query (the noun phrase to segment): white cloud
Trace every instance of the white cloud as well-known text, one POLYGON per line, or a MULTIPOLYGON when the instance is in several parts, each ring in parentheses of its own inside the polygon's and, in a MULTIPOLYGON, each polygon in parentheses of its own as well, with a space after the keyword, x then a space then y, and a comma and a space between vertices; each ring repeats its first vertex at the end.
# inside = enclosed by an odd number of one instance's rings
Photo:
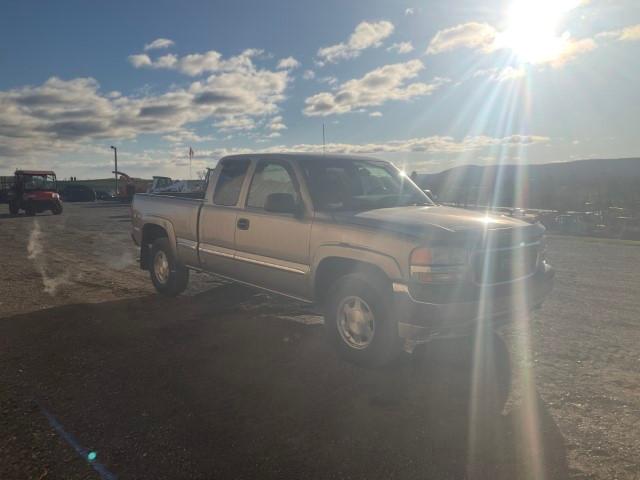
POLYGON ((492 51, 495 47, 495 41, 498 33, 495 28, 488 24, 475 22, 469 22, 464 24, 460 24, 449 28, 438 31, 429 44, 426 54, 436 54, 460 48, 468 48, 488 52, 492 51))
POLYGON ((238 116, 229 116, 219 121, 214 124, 215 127, 222 132, 234 131, 243 130, 250 130, 254 129, 256 125, 254 120, 252 118, 240 115, 238 116))
POLYGON ((306 80, 310 80, 315 78, 315 72, 312 70, 305 70, 302 76, 306 80))
POLYGON ((492 68, 479 70, 475 72, 473 76, 476 77, 483 76, 488 78, 489 80, 497 82, 502 82, 512 80, 516 80, 524 77, 526 73, 525 69, 522 67, 516 67, 509 66, 502 68, 492 68))
MULTIPOLYGON (((257 128, 259 120, 276 115, 280 109, 279 105, 285 98, 285 91, 291 79, 288 70, 276 71, 257 68, 249 62, 239 62, 236 70, 222 71, 184 87, 175 87, 162 94, 145 93, 126 97, 116 92, 101 92, 97 81, 91 78, 80 78, 65 80, 53 77, 40 86, 18 88, 0 92, 0 156, 27 156, 34 152, 67 151, 85 147, 88 142, 116 139, 132 139, 143 133, 173 135, 168 141, 180 141, 179 136, 186 139, 185 126, 211 118, 217 127, 224 130, 243 130, 257 128)), ((168 65, 173 62, 167 58, 164 62, 168 65)))
POLYGON ((174 46, 175 42, 169 39, 159 38, 144 46, 144 50, 147 51, 157 49, 165 49, 174 46))
POLYGON ((561 48, 557 54, 551 57, 542 60, 537 63, 546 63, 555 68, 560 67, 573 60, 581 54, 594 50, 597 46, 596 42, 592 39, 588 38, 577 40, 565 38, 561 48))
POLYGON ((82 78, 66 81, 53 77, 38 87, 26 87, 0 92, 0 156, 26 156, 35 151, 67 151, 78 146, 77 144, 92 138, 104 138, 111 134, 125 137, 129 135, 128 128, 117 122, 119 98, 112 99, 97 93, 98 85, 94 79, 82 78))
POLYGON ((342 114, 366 107, 377 106, 392 100, 408 100, 415 97, 429 95, 449 80, 447 79, 436 78, 429 84, 421 82, 407 83, 410 79, 415 78, 424 67, 421 61, 413 60, 408 62, 387 65, 376 69, 368 73, 361 78, 348 81, 342 84, 332 92, 322 92, 307 98, 305 104, 304 114, 310 116, 324 116, 334 114, 342 114))
POLYGON ((187 129, 168 134, 163 136, 162 138, 167 141, 175 144, 196 143, 213 140, 213 136, 209 135, 199 135, 191 130, 185 130, 187 129))
POLYGON ((329 63, 335 63, 341 60, 353 58, 359 56, 362 50, 374 47, 379 47, 384 39, 391 35, 394 30, 393 23, 386 21, 381 21, 372 23, 364 21, 359 24, 351 35, 347 42, 343 42, 327 47, 320 48, 317 53, 320 64, 329 63))
POLYGON ((630 41, 635 40, 640 40, 640 24, 638 24, 633 26, 627 27, 623 29, 618 39, 625 41, 626 40, 630 41))
POLYGON ((266 127, 272 131, 277 131, 286 130, 287 128, 285 124, 284 125, 283 117, 281 116, 275 116, 269 120, 269 121, 266 127))
MULTIPOLYGON (((550 142, 549 137, 533 135, 513 135, 505 137, 469 136, 459 139, 449 136, 416 137, 404 140, 394 140, 378 143, 362 143, 358 144, 344 143, 327 143, 325 147, 326 153, 339 154, 374 155, 400 153, 413 153, 429 155, 459 155, 465 153, 487 151, 494 148, 503 149, 517 149, 529 147, 535 145, 544 145, 550 142)), ((261 149, 243 148, 221 148, 210 150, 200 149, 198 153, 203 158, 218 159, 226 155, 245 153, 280 153, 284 152, 301 153, 317 153, 323 150, 322 144, 298 144, 288 145, 280 144, 261 149)), ((177 154, 185 156, 181 150, 177 154)), ((270 134, 267 138, 273 138, 270 134)))
POLYGON ((128 58, 129 61, 135 68, 148 67, 152 66, 152 62, 149 56, 145 54, 136 54, 134 55, 130 55, 128 58))
MULTIPOLYGON (((211 50, 203 54, 189 54, 181 58, 172 68, 176 68, 187 75, 194 76, 209 72, 214 72, 222 70, 222 56, 219 52, 211 50)), ((158 65, 154 65, 155 68, 169 68, 167 67, 158 65)))
MULTIPOLYGON (((370 154, 382 152, 419 152, 453 154, 474 151, 486 148, 500 146, 506 147, 525 146, 535 144, 548 143, 549 138, 541 136, 528 136, 515 135, 502 138, 483 136, 469 136, 458 141, 449 136, 439 136, 421 137, 404 140, 396 140, 380 143, 358 144, 345 144, 335 143, 326 145, 326 151, 332 153, 370 154)), ((294 151, 318 151, 316 145, 295 145, 287 149, 294 151)))
MULTIPOLYGON (((432 55, 461 48, 467 48, 487 54, 498 50, 511 48, 509 37, 518 34, 517 32, 500 32, 490 25, 485 23, 470 22, 438 31, 429 44, 426 53, 432 55)), ((580 55, 598 47, 592 38, 578 39, 572 39, 567 32, 561 36, 545 40, 554 44, 544 55, 537 55, 535 59, 528 59, 529 63, 544 65, 549 65, 555 68, 562 66, 580 55)))
POLYGON ((299 67, 301 63, 297 61, 294 57, 290 56, 289 57, 281 59, 278 63, 277 68, 280 69, 294 69, 299 67))
POLYGON ((238 55, 224 59, 220 53, 214 50, 203 53, 199 53, 189 54, 181 57, 171 54, 165 55, 153 60, 147 54, 138 54, 129 56, 129 60, 132 65, 137 68, 170 69, 177 70, 187 75, 196 76, 208 73, 238 71, 247 71, 254 68, 252 58, 262 54, 264 51, 257 49, 247 49, 238 55))
POLYGON ((192 103, 217 115, 232 115, 245 114, 253 116, 273 115, 278 109, 277 104, 284 100, 284 92, 290 80, 288 71, 275 71, 251 69, 246 71, 228 72, 210 76, 205 82, 194 82, 188 90, 193 97, 192 103))
POLYGON ((635 24, 637 25, 628 26, 621 29, 612 31, 602 32, 596 35, 597 38, 610 38, 621 41, 633 41, 640 40, 640 24, 635 24))
POLYGON ((338 80, 335 76, 326 76, 321 78, 320 79, 319 77, 318 82, 323 83, 325 83, 331 86, 337 84, 338 80))
POLYGON ((412 52, 414 48, 411 42, 407 41, 408 42, 401 42, 392 44, 391 46, 387 48, 387 51, 395 51, 400 54, 404 54, 412 52))
POLYGON ((368 116, 373 117, 381 117, 384 115, 379 111, 375 111, 368 114, 370 115, 368 116))
POLYGON ((155 68, 161 68, 170 69, 174 68, 177 64, 178 60, 177 56, 173 54, 168 54, 158 58, 154 63, 155 68))
POLYGON ((415 13, 415 9, 412 7, 408 7, 410 8, 406 8, 404 13, 405 13, 406 17, 407 16, 413 15, 415 13))

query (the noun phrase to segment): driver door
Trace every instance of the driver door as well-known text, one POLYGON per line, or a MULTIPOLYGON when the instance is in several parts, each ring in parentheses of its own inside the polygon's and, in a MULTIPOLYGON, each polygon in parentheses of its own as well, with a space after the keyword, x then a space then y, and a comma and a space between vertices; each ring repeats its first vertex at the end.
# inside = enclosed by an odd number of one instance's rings
POLYGON ((272 194, 288 194, 293 196, 297 205, 303 207, 298 183, 293 169, 288 162, 272 160, 259 160, 256 165, 248 191, 244 209, 238 211, 235 238, 237 279, 295 297, 308 298, 310 286, 309 275, 309 244, 311 228, 311 217, 301 209, 299 213, 273 213, 265 209, 267 198, 272 194))

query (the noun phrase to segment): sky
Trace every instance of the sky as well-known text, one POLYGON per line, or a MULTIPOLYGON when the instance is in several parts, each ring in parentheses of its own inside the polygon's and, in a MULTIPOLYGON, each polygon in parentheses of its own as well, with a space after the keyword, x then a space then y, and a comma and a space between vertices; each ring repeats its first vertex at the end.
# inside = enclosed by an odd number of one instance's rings
POLYGON ((534 164, 590 158, 640 157, 640 2, 633 0, 392 1, 388 0, 264 1, 72 1, 40 2, 25 0, 2 2, 0 9, 0 174, 11 174, 15 168, 55 169, 59 177, 105 178, 113 171, 113 145, 118 148, 119 169, 133 176, 169 175, 178 178, 189 178, 189 148, 193 149, 191 177, 227 154, 262 152, 321 152, 325 126, 325 152, 359 154, 388 159, 407 171, 434 172, 462 164, 534 164))

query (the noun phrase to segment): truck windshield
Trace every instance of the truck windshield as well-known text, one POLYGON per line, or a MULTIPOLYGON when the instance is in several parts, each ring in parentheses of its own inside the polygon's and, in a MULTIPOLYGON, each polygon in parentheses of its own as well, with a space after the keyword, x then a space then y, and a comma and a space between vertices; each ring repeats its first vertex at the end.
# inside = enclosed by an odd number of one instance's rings
POLYGON ((413 183, 408 177, 386 162, 381 162, 362 160, 339 160, 333 161, 329 160, 323 161, 307 161, 301 162, 307 181, 315 208, 320 211, 360 211, 411 205, 433 205, 433 203, 422 190, 413 183))
POLYGON ((46 175, 23 175, 22 180, 24 190, 56 190, 56 180, 55 176, 51 175, 46 175))

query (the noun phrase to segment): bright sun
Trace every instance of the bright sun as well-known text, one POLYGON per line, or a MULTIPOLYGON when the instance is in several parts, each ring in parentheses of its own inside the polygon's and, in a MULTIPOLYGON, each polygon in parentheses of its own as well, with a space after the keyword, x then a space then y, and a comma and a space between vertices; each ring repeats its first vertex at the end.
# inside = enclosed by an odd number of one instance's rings
POLYGON ((517 0, 512 5, 508 13, 508 23, 507 28, 498 39, 499 44, 512 50, 521 62, 534 63, 551 62, 559 57, 567 46, 569 36, 566 32, 561 35, 557 34, 565 14, 580 4, 582 0, 517 0))

